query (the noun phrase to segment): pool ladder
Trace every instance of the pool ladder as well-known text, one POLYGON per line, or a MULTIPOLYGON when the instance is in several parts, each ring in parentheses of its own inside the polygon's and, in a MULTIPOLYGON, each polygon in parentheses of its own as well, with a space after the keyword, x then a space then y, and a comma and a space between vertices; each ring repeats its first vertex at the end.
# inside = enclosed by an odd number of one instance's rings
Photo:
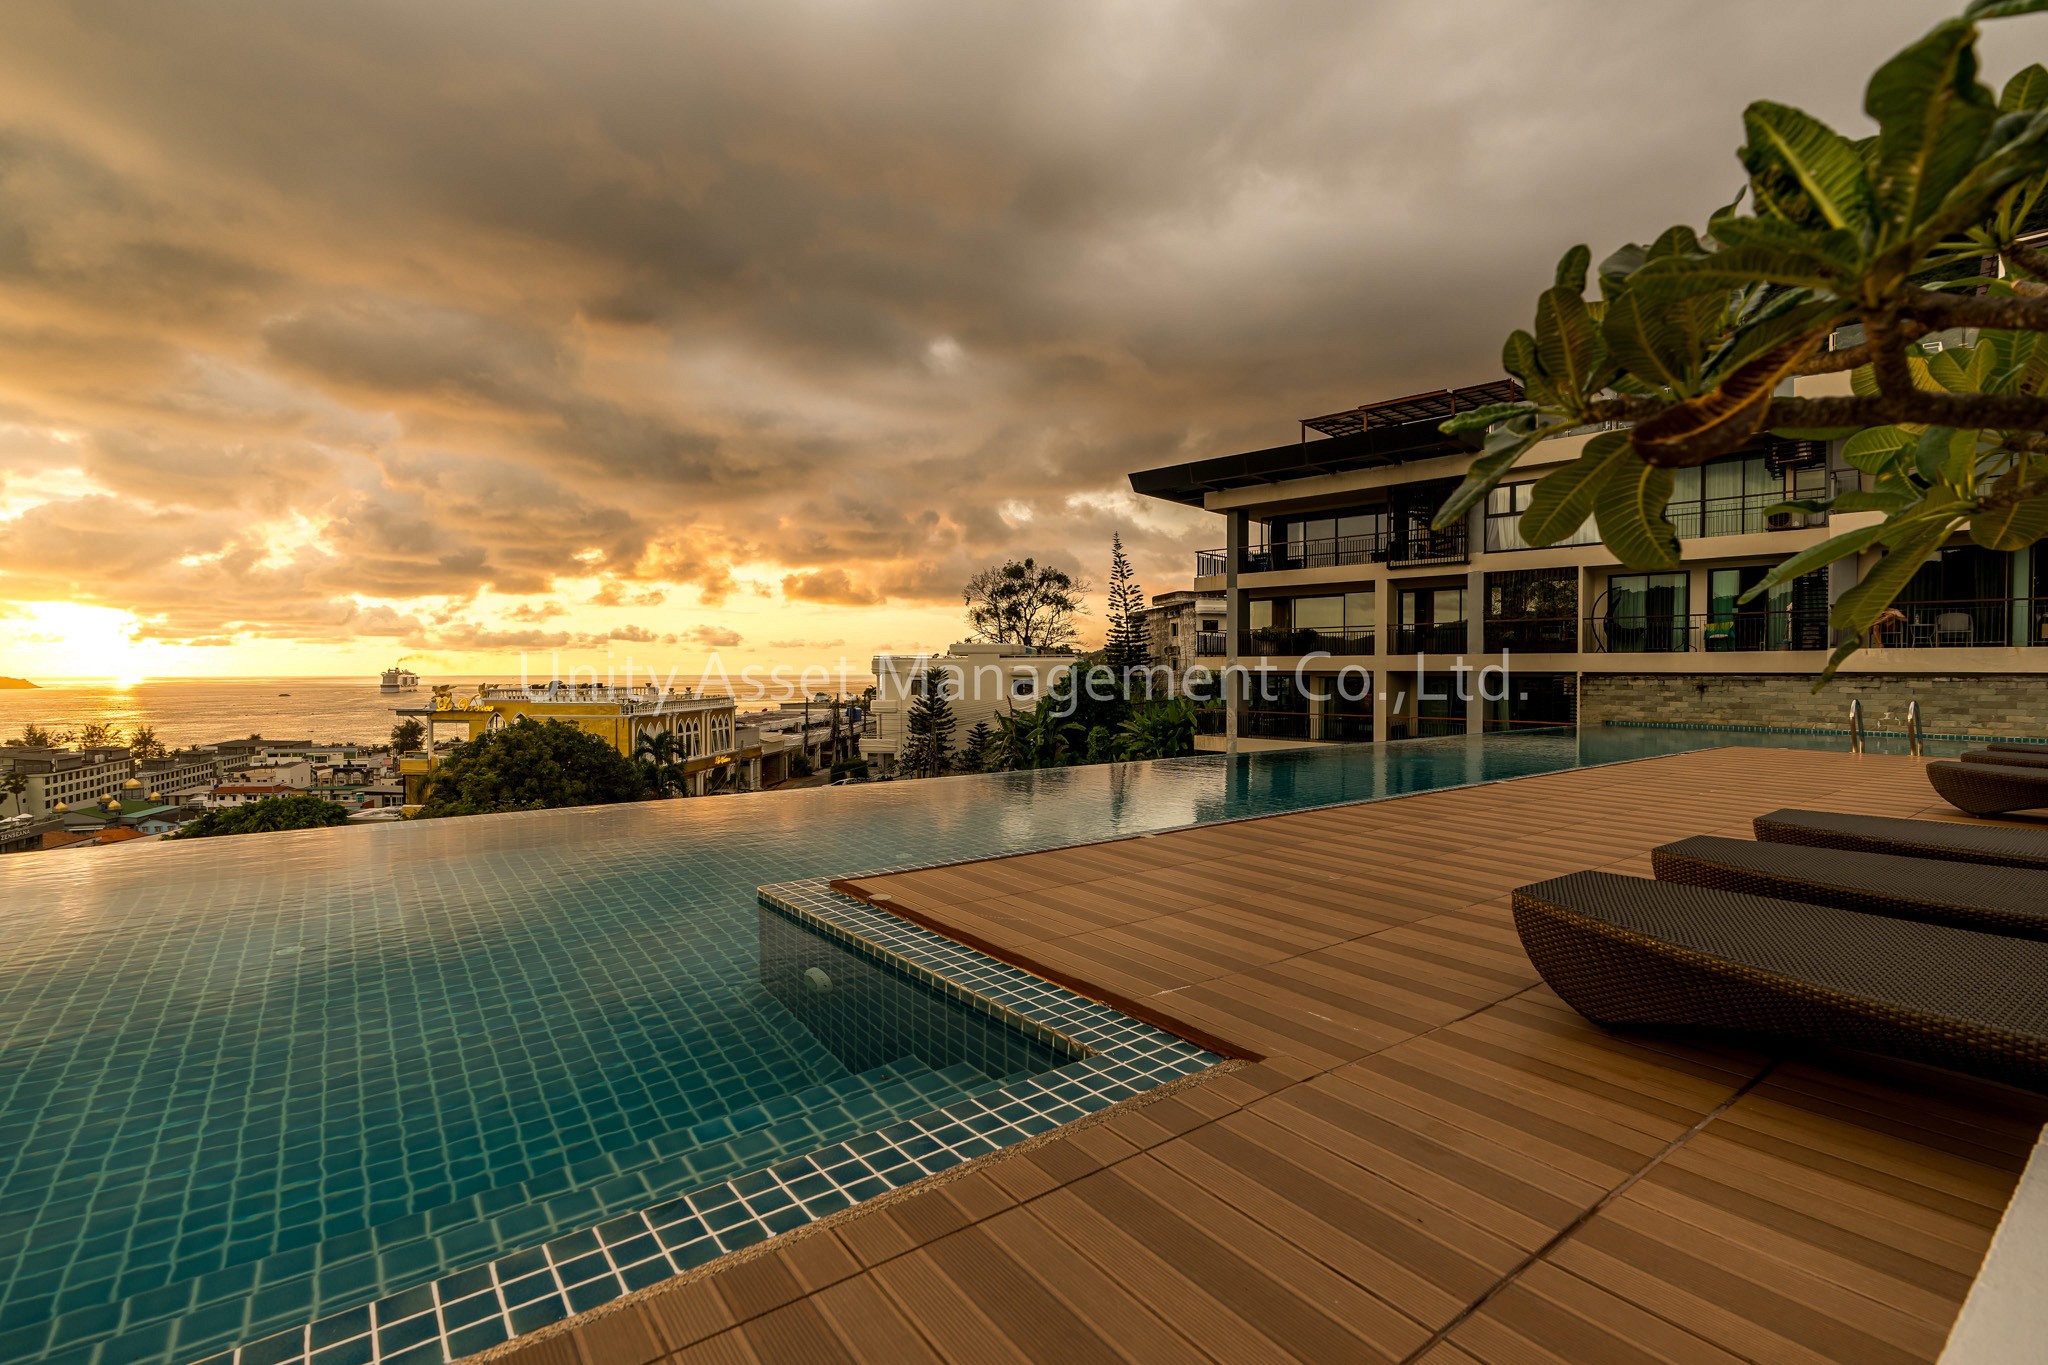
MULTIPOLYGON (((1924 737, 1921 710, 1917 699, 1909 703, 1906 722, 1906 735, 1910 756, 1924 757, 1924 737)), ((1865 737, 1861 699, 1852 699, 1849 706, 1849 725, 1850 751, 1854 754, 1865 753, 1865 737)))

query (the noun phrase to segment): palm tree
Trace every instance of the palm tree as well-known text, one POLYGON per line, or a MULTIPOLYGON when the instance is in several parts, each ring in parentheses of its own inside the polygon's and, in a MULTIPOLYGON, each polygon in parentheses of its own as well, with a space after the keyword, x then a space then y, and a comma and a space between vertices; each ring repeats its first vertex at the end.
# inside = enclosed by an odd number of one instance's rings
POLYGON ((635 757, 646 771, 649 782, 658 795, 669 796, 683 787, 684 775, 677 735, 670 731, 642 731, 635 746, 635 757))
POLYGON ((25 813, 25 803, 24 794, 29 784, 27 776, 18 770, 10 769, 0 781, 0 789, 13 799, 17 808, 16 814, 25 813))

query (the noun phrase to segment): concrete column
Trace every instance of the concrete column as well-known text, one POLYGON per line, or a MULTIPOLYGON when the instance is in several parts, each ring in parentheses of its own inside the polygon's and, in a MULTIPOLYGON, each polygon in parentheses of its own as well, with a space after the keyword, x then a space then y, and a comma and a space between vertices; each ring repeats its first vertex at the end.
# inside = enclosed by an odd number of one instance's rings
POLYGON ((2011 625, 2009 639, 2014 646, 2032 645, 2031 604, 2030 598, 2031 580, 2031 558, 2034 552, 2032 546, 2017 550, 2011 557, 2011 576, 2009 582, 2011 625))
POLYGON ((1240 637, 1246 617, 1243 594, 1239 581, 1240 569, 1248 535, 1248 516, 1243 510, 1232 509, 1226 512, 1226 607, 1225 620, 1226 642, 1225 671, 1228 684, 1226 691, 1226 752, 1234 754, 1238 751, 1240 712, 1242 704, 1237 673, 1240 656, 1240 637))
POLYGON ((1466 575, 1467 643, 1465 661, 1473 665, 1474 671, 1464 675, 1467 692, 1465 703, 1466 730, 1468 734, 1478 734, 1484 731, 1484 704, 1478 688, 1476 670, 1485 653, 1485 622, 1487 614, 1484 570, 1472 569, 1466 575))

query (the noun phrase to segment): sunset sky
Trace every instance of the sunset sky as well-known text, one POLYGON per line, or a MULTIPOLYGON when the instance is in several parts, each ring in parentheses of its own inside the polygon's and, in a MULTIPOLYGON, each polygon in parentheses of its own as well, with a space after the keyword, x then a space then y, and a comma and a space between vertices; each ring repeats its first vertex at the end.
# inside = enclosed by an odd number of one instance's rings
MULTIPOLYGON (((1525 320, 1561 249, 1583 239, 1597 252, 1706 215, 1736 191, 1741 105, 1769 95, 1860 130, 1860 83, 1877 61, 1959 6, 1922 0, 1355 0, 1225 3, 585 0, 10 1, 0 56, 0 672, 25 676, 366 674, 405 657, 423 672, 516 672, 521 650, 656 666, 822 661, 961 638, 960 582, 1009 554, 1055 560, 1097 584, 1086 636, 1098 639, 1110 532, 1121 529, 1148 593, 1183 587, 1220 522, 1130 496, 1129 470, 1292 440, 1299 416, 1497 375, 1500 338, 1525 320)), ((1994 85, 2024 57, 2003 31, 1989 42, 1994 85)))

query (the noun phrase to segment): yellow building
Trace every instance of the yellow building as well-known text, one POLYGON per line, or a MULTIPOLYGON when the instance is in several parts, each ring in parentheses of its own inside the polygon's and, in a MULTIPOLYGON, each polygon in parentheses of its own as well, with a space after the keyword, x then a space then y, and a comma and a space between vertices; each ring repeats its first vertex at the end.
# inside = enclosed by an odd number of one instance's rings
POLYGON ((523 718, 567 723, 602 739, 631 759, 644 738, 663 733, 674 734, 689 791, 699 795, 724 782, 712 777, 722 769, 735 769, 731 785, 746 785, 744 777, 759 760, 758 748, 750 757, 736 745, 735 704, 730 696, 704 696, 691 691, 666 691, 654 686, 618 687, 558 682, 534 685, 482 684, 468 697, 458 697, 450 685, 435 686, 426 706, 396 708, 398 715, 420 720, 426 728, 425 749, 399 755, 399 772, 405 783, 407 804, 418 804, 427 778, 437 762, 435 743, 449 739, 471 740, 523 718))

